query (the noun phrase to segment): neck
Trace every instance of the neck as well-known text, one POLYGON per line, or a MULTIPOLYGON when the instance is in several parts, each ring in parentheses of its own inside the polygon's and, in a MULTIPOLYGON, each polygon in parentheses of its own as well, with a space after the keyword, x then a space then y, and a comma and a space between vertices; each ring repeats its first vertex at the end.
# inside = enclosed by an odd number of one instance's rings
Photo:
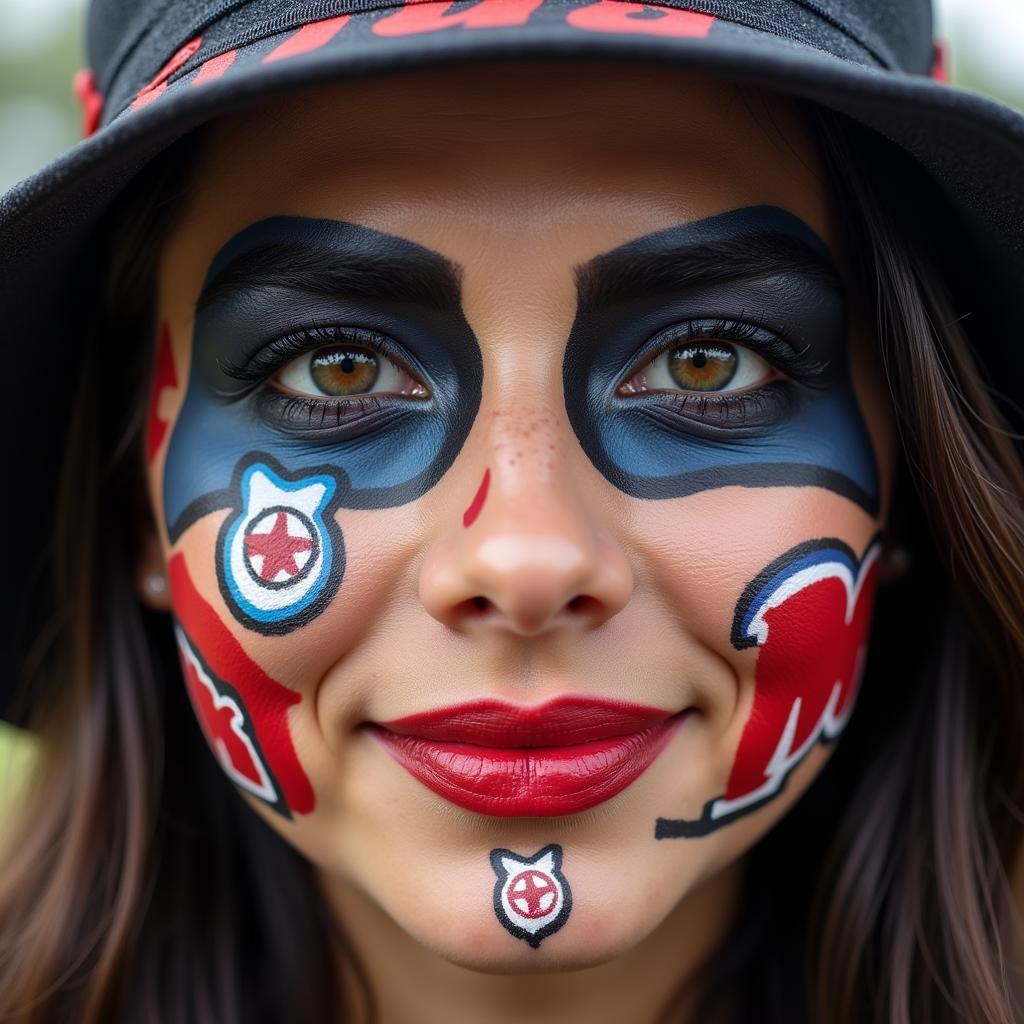
MULTIPOLYGON (((724 938, 735 913, 744 865, 740 860, 690 892, 648 936, 621 956, 590 968, 569 972, 537 974, 485 974, 452 964, 416 941, 366 896, 343 881, 322 878, 325 893, 360 962, 373 997, 378 1024, 400 1024, 414 1019, 419 1024, 511 1024, 530 1019, 531 1024, 570 1024, 628 1020, 637 1024, 654 1024, 671 1008, 673 1021, 690 1022, 697 991, 681 989, 724 938)), ((343 974, 352 975, 347 963, 342 963, 343 974)))

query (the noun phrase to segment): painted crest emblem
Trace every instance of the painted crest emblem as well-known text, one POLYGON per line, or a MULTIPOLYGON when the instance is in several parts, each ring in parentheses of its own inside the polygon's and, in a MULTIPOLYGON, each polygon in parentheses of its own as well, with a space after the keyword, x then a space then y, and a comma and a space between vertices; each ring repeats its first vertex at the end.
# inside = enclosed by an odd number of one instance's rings
POLYGON ((325 514, 336 487, 333 477, 324 473, 289 481, 261 461, 247 466, 240 479, 241 512, 227 522, 221 536, 218 569, 224 596, 236 617, 247 627, 266 633, 285 633, 315 616, 336 588, 343 556, 340 532, 332 520, 325 522, 325 514))
POLYGON ((841 734, 853 710, 865 662, 881 541, 874 540, 859 561, 849 546, 834 538, 798 544, 764 569, 745 590, 736 608, 731 641, 737 649, 758 647, 753 706, 741 738, 724 794, 706 804, 700 820, 658 818, 656 825, 656 839, 702 836, 764 805, 782 790, 790 774, 818 743, 830 743, 841 734))
POLYGON ((562 850, 558 844, 549 844, 532 857, 524 857, 505 849, 491 850, 490 860, 497 877, 493 895, 494 909, 499 921, 512 935, 525 941, 533 948, 538 948, 542 940, 560 929, 568 918, 573 903, 569 884, 561 872, 562 850))

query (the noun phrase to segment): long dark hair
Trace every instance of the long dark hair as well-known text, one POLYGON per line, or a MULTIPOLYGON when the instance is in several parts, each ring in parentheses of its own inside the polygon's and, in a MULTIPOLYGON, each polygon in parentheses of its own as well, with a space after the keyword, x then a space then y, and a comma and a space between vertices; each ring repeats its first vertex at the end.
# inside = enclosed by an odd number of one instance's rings
MULTIPOLYGON (((1003 963, 1014 917, 1006 873, 1021 837, 1024 772, 1024 469, 972 357, 969 336, 957 317, 955 289, 943 278, 924 212, 935 199, 919 181, 911 199, 897 184, 874 188, 873 161, 900 162, 888 145, 840 116, 808 107, 852 255, 855 304, 875 328, 905 453, 896 504, 898 524, 914 548, 914 567, 904 583, 881 590, 858 710, 829 764, 800 802, 750 853, 743 900, 732 933, 664 1015, 674 1021, 690 988, 701 997, 695 1020, 768 1024, 981 1021, 1011 1024, 1017 1016, 1003 963)), ((158 1020, 172 1024, 373 1019, 372 995, 342 931, 328 912, 311 866, 253 813, 228 783, 205 745, 182 686, 167 618, 143 610, 133 588, 136 549, 145 517, 142 405, 134 399, 149 372, 156 259, 161 238, 187 185, 195 137, 181 142, 130 188, 103 231, 105 280, 73 414, 53 556, 53 640, 33 685, 43 696, 33 722, 42 754, 0 877, 0 1021, 79 1022, 158 1020)))

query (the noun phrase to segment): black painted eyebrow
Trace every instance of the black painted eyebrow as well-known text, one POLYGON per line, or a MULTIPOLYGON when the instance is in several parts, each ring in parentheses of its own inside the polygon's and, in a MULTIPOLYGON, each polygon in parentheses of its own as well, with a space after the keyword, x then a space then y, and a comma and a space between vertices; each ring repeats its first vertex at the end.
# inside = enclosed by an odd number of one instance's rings
POLYGON ((691 225, 681 225, 637 239, 574 267, 579 307, 585 309, 625 302, 665 292, 687 290, 699 285, 734 280, 796 274, 841 291, 842 284, 834 263, 823 245, 812 244, 796 234, 781 230, 755 230, 719 237, 689 241, 681 240, 691 225))
POLYGON ((298 244, 277 242, 258 245, 243 251, 221 267, 216 267, 200 293, 196 308, 198 313, 214 304, 267 289, 283 289, 334 298, 348 296, 417 304, 441 312, 454 314, 460 312, 461 267, 439 255, 406 254, 394 250, 378 253, 367 252, 364 247, 353 253, 298 244))

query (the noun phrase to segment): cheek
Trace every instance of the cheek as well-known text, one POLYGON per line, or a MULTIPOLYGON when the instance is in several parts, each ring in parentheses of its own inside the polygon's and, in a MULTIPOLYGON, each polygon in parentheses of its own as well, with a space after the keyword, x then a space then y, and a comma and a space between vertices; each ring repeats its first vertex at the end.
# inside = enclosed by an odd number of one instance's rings
POLYGON ((718 659, 702 686, 705 720, 732 761, 721 793, 708 801, 699 820, 658 819, 658 838, 702 836, 762 806, 780 793, 790 773, 817 745, 837 738, 853 707, 867 645, 879 549, 875 521, 844 500, 809 488, 713 492, 675 503, 675 510, 657 508, 647 520, 648 527, 661 526, 652 545, 660 556, 659 583, 671 594, 681 620, 718 659), (662 532, 670 520, 674 528, 670 536, 662 532))

